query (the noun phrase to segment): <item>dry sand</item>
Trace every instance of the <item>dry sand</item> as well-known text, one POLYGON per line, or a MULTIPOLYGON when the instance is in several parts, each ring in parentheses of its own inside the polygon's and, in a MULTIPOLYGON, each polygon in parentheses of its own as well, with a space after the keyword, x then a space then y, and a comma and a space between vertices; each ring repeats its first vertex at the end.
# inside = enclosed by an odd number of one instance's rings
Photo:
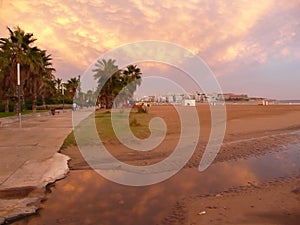
MULTIPOLYGON (((300 177, 293 177, 277 179, 273 181, 260 184, 252 184, 242 187, 237 187, 224 192, 206 196, 188 196, 178 201, 167 217, 163 220, 163 224, 244 224, 299 224, 300 218, 300 177)), ((227 127, 224 141, 220 151, 214 162, 244 159, 251 156, 257 157, 275 149, 283 144, 299 142, 299 134, 290 132, 300 130, 300 106, 294 105, 271 105, 267 106, 247 105, 227 105, 227 127)), ((168 134, 164 142, 156 149, 149 152, 134 152, 122 146, 114 140, 104 143, 113 155, 124 162, 135 165, 147 165, 155 163, 167 157, 173 150, 179 137, 180 125, 177 114, 172 106, 154 106, 149 109, 151 114, 162 117, 168 125, 168 134)), ((185 167, 197 167, 204 151, 210 132, 210 111, 208 105, 198 105, 197 109, 199 114, 201 127, 200 140, 193 156, 185 167)), ((70 169, 85 169, 89 168, 82 158, 80 153, 75 146, 70 146, 61 152, 68 155, 72 158, 70 162, 70 169)))

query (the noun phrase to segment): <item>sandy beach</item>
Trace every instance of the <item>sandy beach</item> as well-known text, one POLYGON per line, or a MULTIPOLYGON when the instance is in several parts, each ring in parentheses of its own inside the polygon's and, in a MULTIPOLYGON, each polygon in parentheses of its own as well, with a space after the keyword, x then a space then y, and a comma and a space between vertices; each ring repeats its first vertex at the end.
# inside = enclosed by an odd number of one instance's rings
MULTIPOLYGON (((256 182, 252 180, 248 180, 242 170, 231 175, 236 179, 244 180, 245 185, 234 186, 223 191, 207 194, 194 194, 178 198, 173 207, 160 218, 162 224, 247 224, 296 224, 300 219, 300 182, 299 173, 288 177, 281 177, 261 182, 256 182)), ((222 147, 213 164, 217 164, 221 162, 238 162, 253 157, 259 158, 272 151, 283 151, 289 143, 299 143, 300 137, 299 131, 300 127, 300 106, 294 105, 271 105, 267 106, 247 105, 238 105, 232 104, 227 106, 227 129, 222 147)), ((178 115, 172 106, 154 106, 150 108, 149 113, 164 119, 168 127, 168 134, 163 143, 151 152, 137 152, 133 153, 115 140, 111 140, 104 143, 115 157, 129 164, 138 165, 148 165, 158 162, 170 154, 177 143, 180 130, 178 115)), ((196 106, 199 114, 201 128, 200 139, 195 152, 183 170, 187 170, 198 166, 209 137, 210 127, 210 111, 208 105, 196 106)), ((71 157, 69 164, 71 170, 85 170, 89 168, 76 146, 70 146, 60 152, 71 157)))
MULTIPOLYGON (((268 151, 281 144, 297 141, 300 135, 292 133, 300 129, 300 106, 274 105, 268 106, 246 105, 227 105, 227 120, 225 137, 221 149, 214 162, 243 158, 252 155, 258 155, 268 151)), ((162 143, 156 148, 148 152, 134 151, 124 146, 115 138, 102 141, 110 152, 115 157, 127 163, 135 165, 152 164, 161 160, 172 152, 178 141, 180 134, 180 123, 178 115, 175 109, 171 106, 154 106, 150 108, 150 114, 162 118, 166 122, 168 131, 167 135, 162 143)), ((210 109, 208 105, 201 105, 197 107, 199 115, 201 130, 197 148, 193 156, 185 167, 191 167, 198 166, 209 137, 211 128, 211 120, 210 109)), ((69 164, 71 169, 79 169, 87 166, 76 146, 70 146, 60 152, 69 155, 72 159, 69 164)))

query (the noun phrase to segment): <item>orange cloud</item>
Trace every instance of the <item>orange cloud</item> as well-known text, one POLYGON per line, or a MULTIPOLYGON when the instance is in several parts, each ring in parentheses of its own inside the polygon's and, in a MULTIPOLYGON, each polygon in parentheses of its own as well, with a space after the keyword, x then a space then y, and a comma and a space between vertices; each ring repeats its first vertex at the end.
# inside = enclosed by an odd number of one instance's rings
MULTIPOLYGON (((271 0, 259 1, 246 0, 242 1, 236 0, 230 2, 222 0, 198 0, 176 1, 172 0, 158 1, 143 1, 139 0, 117 1, 81 0, 51 1, 53 0, 37 1, 17 0, 13 1, 3 0, 1 6, 0 36, 7 36, 6 26, 13 27, 19 24, 26 32, 32 32, 38 40, 38 45, 47 49, 53 56, 60 67, 63 61, 67 65, 78 69, 82 71, 102 53, 108 50, 129 42, 152 39, 173 42, 183 46, 197 53, 206 60, 211 67, 216 68, 231 62, 252 60, 264 63, 268 61, 268 57, 274 55, 275 50, 279 56, 286 56, 289 51, 289 57, 297 57, 298 53, 289 46, 297 37, 299 20, 293 10, 299 8, 299 2, 293 1, 286 3, 271 0), (270 26, 269 21, 274 22, 273 15, 285 15, 290 12, 289 18, 282 18, 282 23, 275 26, 276 29, 270 30, 273 36, 259 34, 270 26), (263 38, 270 38, 269 42, 263 38)), ((71 76, 66 73, 61 76, 71 76)), ((60 68, 56 68, 59 74, 60 68)))

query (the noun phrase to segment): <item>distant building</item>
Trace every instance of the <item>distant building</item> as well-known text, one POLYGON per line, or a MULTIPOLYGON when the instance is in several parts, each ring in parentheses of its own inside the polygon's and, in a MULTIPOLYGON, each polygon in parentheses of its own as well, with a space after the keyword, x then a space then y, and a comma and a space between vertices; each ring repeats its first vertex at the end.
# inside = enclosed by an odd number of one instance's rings
POLYGON ((166 103, 167 101, 167 100, 166 96, 161 96, 158 98, 158 102, 161 103, 166 103))
POLYGON ((175 102, 174 95, 167 95, 166 98, 166 102, 169 103, 174 103, 175 102))
POLYGON ((181 95, 174 95, 174 99, 176 103, 181 103, 183 99, 183 96, 181 95))
POLYGON ((183 99, 182 102, 182 106, 195 106, 196 104, 195 100, 191 99, 183 99))
MULTIPOLYGON (((183 104, 184 100, 193 100, 196 102, 204 103, 205 102, 210 104, 211 105, 215 105, 224 101, 232 102, 236 102, 240 101, 243 102, 247 101, 256 102, 264 100, 264 98, 259 98, 253 97, 249 98, 247 94, 222 93, 204 93, 197 92, 189 94, 187 93, 172 94, 168 94, 157 96, 144 96, 143 98, 139 99, 139 101, 150 102, 165 103, 178 104, 183 104)), ((265 103, 263 104, 267 104, 269 103, 265 103)), ((261 104, 263 103, 258 103, 261 104)))
POLYGON ((229 93, 225 93, 223 94, 219 94, 219 97, 220 99, 222 95, 224 97, 222 98, 226 101, 249 101, 249 99, 248 95, 244 94, 237 94, 229 93))

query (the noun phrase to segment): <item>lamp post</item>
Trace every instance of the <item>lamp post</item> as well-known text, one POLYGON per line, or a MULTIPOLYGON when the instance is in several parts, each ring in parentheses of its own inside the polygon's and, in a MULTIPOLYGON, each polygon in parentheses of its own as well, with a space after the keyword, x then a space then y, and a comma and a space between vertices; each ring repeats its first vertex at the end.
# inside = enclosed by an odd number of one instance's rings
POLYGON ((61 86, 62 90, 63 104, 63 114, 64 112, 64 97, 65 87, 65 83, 62 83, 61 86))
POLYGON ((21 116, 21 93, 20 78, 20 63, 17 63, 17 81, 18 97, 18 111, 19 123, 19 127, 23 126, 22 125, 21 116))

